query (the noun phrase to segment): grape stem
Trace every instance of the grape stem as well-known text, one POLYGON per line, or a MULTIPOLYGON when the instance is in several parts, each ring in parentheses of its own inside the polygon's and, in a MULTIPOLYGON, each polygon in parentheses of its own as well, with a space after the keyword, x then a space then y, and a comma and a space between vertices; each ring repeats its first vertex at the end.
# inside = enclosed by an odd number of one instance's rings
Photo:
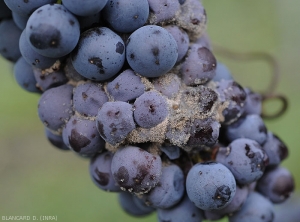
POLYGON ((261 116, 266 119, 272 119, 277 118, 283 114, 284 114, 288 107, 288 102, 287 98, 283 95, 275 93, 279 80, 280 71, 278 62, 277 62, 276 58, 269 54, 264 52, 237 52, 226 48, 222 46, 213 44, 213 51, 217 54, 219 54, 234 60, 250 61, 257 60, 263 60, 267 62, 271 68, 272 77, 266 91, 262 93, 261 92, 262 97, 262 101, 263 105, 266 101, 272 100, 276 100, 280 101, 281 105, 280 109, 276 112, 271 114, 271 113, 266 113, 264 108, 261 115, 261 116))

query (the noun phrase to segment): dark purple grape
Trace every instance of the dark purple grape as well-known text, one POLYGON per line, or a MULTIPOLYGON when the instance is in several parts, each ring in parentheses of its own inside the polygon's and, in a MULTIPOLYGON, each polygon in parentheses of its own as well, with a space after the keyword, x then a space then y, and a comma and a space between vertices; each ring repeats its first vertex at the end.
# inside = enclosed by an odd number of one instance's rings
POLYGON ((33 49, 29 43, 26 38, 26 30, 24 29, 20 37, 19 41, 19 45, 20 51, 22 55, 27 62, 34 67, 42 69, 45 69, 50 67, 56 62, 57 58, 49 58, 41 55, 34 50, 33 49))
POLYGON ((72 62, 75 70, 83 76, 89 79, 96 81, 101 81, 106 80, 112 77, 118 73, 122 67, 124 63, 125 59, 125 46, 123 40, 118 35, 108 28, 104 27, 96 27, 90 29, 86 31, 81 34, 79 42, 76 48, 72 53, 72 62))
POLYGON ((108 1, 109 0, 84 0, 86 1, 78 0, 63 0, 63 5, 71 12, 76 15, 81 16, 89 16, 100 12, 105 6, 108 1))
POLYGON ((290 196, 293 191, 294 191, 295 185, 294 179, 290 172, 290 171, 283 167, 278 166, 274 168, 266 170, 264 174, 259 180, 257 184, 257 191, 259 192, 271 201, 271 202, 276 203, 281 203, 287 200, 290 196))
POLYGON ((179 10, 180 9, 180 5, 178 1, 170 0, 148 0, 150 8, 150 11, 154 14, 151 16, 151 20, 150 20, 152 24, 156 24, 161 22, 169 20, 174 18, 176 14, 179 10))
POLYGON ((149 14, 149 5, 147 0, 129 0, 123 1, 113 0, 109 0, 104 9, 103 10, 103 16, 108 22, 111 27, 118 32, 126 33, 130 33, 139 28, 143 26, 146 22, 148 18, 149 14))
POLYGON ((173 164, 172 165, 166 166, 162 168, 162 172, 161 179, 157 185, 147 193, 143 195, 143 199, 147 205, 151 206, 155 208, 169 208, 175 205, 181 200, 184 195, 185 189, 185 180, 184 175, 181 169, 177 165, 173 164))
POLYGON ((212 79, 214 78, 216 70, 217 63, 216 59, 210 50, 203 46, 199 44, 192 44, 184 61, 181 67, 181 71, 183 82, 187 85, 192 86, 206 83, 212 79))
POLYGON ((33 72, 37 83, 36 85, 41 91, 45 91, 51 88, 59 86, 64 84, 67 83, 68 80, 63 70, 54 71, 49 73, 46 73, 42 70, 37 68, 33 68, 33 72))
POLYGON ((263 174, 266 167, 268 163, 268 158, 264 151, 263 151, 261 146, 256 141, 249 139, 244 138, 240 138, 235 140, 228 145, 228 147, 220 147, 215 160, 225 165, 232 173, 239 184, 249 184, 253 182, 258 180, 263 174))
POLYGON ((264 145, 263 144, 263 149, 266 153, 269 158, 269 166, 275 166, 280 164, 281 162, 282 161, 287 158, 288 154, 288 149, 284 142, 277 136, 273 133, 269 131, 267 134, 267 139, 264 145))
POLYGON ((140 28, 134 31, 129 37, 126 43, 126 57, 129 64, 132 69, 137 73, 143 76, 151 78, 154 77, 158 77, 166 73, 172 69, 176 62, 178 55, 178 51, 177 44, 173 36, 165 29, 159 26, 153 25, 148 25, 140 28))
POLYGON ((274 218, 274 208, 272 203, 260 194, 256 192, 250 192, 250 193, 247 199, 243 205, 241 209, 232 215, 229 216, 229 222, 272 222, 274 218))
POLYGON ((145 86, 142 82, 140 77, 135 74, 131 69, 127 69, 117 76, 113 81, 108 83, 107 86, 107 92, 112 96, 115 101, 122 101, 126 102, 134 99, 138 97, 144 93, 145 91, 145 86))
POLYGON ((113 153, 107 151, 107 152, 102 153, 95 156, 91 159, 89 169, 90 175, 92 180, 96 186, 103 190, 113 192, 118 192, 122 190, 120 188, 115 181, 111 172, 111 164, 113 156, 113 153))
POLYGON ((222 80, 218 82, 217 81, 216 90, 219 95, 219 99, 222 103, 227 104, 227 107, 224 109, 222 113, 224 117, 224 124, 229 124, 237 120, 244 112, 244 107, 247 95, 243 88, 236 82, 232 80, 222 80))
POLYGON ((208 118, 204 119, 195 119, 191 126, 190 138, 187 142, 187 145, 194 148, 199 147, 205 146, 212 147, 217 142, 219 135, 219 130, 220 126, 219 122, 211 118, 208 118))
POLYGON ((27 40, 36 52, 44 56, 52 58, 58 58, 64 56, 68 54, 74 49, 78 42, 80 34, 80 29, 78 21, 74 15, 68 11, 66 9, 63 5, 57 4, 47 4, 42 6, 33 12, 30 16, 27 23, 26 28, 26 34, 27 40))
POLYGON ((16 81, 20 87, 29 92, 39 93, 41 92, 36 86, 37 81, 36 80, 34 76, 33 70, 31 66, 27 63, 23 57, 20 57, 16 63, 15 64, 13 70, 14 76, 16 81))
POLYGON ((246 138, 254 140, 260 144, 260 146, 264 144, 267 138, 267 129, 262 118, 258 115, 254 114, 250 114, 245 116, 238 119, 238 120, 231 124, 226 127, 226 134, 227 138, 230 142, 236 139, 241 138, 246 138))
POLYGON ((100 152, 104 149, 105 144, 104 140, 100 136, 96 127, 96 121, 94 120, 85 119, 81 117, 73 115, 69 120, 63 128, 62 134, 64 143, 71 149, 78 154, 83 157, 91 157, 100 152))
POLYGON ((144 128, 151 128, 157 125, 165 120, 168 115, 168 105, 165 98, 160 94, 154 91, 148 91, 144 93, 139 97, 138 97, 134 103, 134 118, 138 125, 144 128))
POLYGON ((66 146, 64 142, 63 141, 62 135, 53 133, 52 131, 45 127, 45 133, 46 137, 53 146, 61 150, 68 151, 70 150, 70 148, 66 146))
POLYGON ((189 46, 189 37, 187 33, 182 29, 177 26, 173 25, 168 25, 170 26, 164 26, 164 28, 168 30, 168 31, 174 38, 177 44, 178 48, 178 55, 177 62, 181 61, 186 54, 188 50, 189 46))
POLYGON ((155 209, 151 207, 148 207, 142 204, 142 200, 139 199, 139 198, 128 192, 120 192, 118 195, 118 200, 120 205, 125 212, 132 216, 139 217, 146 216, 153 212, 155 209))
POLYGON ((21 56, 20 50, 19 47, 19 39, 21 35, 22 31, 17 27, 12 19, 5 19, 1 21, 0 26, 0 54, 6 59, 12 62, 16 62, 21 56))
POLYGON ((204 219, 203 214, 203 212, 198 208, 195 205, 188 197, 186 194, 185 194, 183 199, 176 205, 170 208, 166 209, 157 209, 157 213, 158 221, 161 222, 171 221, 174 222, 200 222, 204 219))
POLYGON ((73 86, 67 84, 56 87, 52 88, 44 92, 40 98, 38 106, 38 114, 40 119, 46 127, 50 129, 55 131, 60 129, 69 119, 73 113, 72 106, 73 86))
POLYGON ((113 145, 122 142, 131 131, 135 128, 135 124, 133 118, 133 109, 131 104, 124 102, 119 101, 115 102, 108 102, 104 103, 98 113, 96 121, 97 121, 97 128, 102 138, 107 142, 113 145))
POLYGON ((235 179, 233 175, 230 170, 221 163, 211 162, 205 162, 203 163, 199 163, 193 166, 189 172, 186 179, 186 190, 189 197, 192 202, 198 207, 203 210, 221 209, 227 206, 232 200, 235 194, 236 190, 236 184, 235 179))
POLYGON ((158 78, 155 79, 154 78, 152 82, 156 90, 170 99, 171 99, 175 98, 178 94, 181 86, 181 81, 179 77, 175 74, 171 73, 168 73, 158 78))
POLYGON ((162 168, 162 163, 160 158, 158 155, 154 155, 140 148, 132 146, 126 146, 118 149, 114 156, 112 160, 111 169, 115 180, 121 188, 122 190, 126 190, 130 192, 137 193, 146 193, 157 185, 161 178, 162 168))
POLYGON ((73 102, 74 110, 84 116, 97 116, 98 112, 98 111, 102 106, 104 103, 108 102, 108 98, 102 85, 100 84, 95 83, 91 82, 85 82, 78 84, 74 89, 73 102))

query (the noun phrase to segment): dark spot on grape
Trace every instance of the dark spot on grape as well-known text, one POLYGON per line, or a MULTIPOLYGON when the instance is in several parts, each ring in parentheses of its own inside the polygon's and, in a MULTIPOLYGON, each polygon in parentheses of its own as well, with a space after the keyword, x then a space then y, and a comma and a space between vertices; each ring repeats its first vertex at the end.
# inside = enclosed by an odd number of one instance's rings
POLYGON ((250 146, 247 144, 245 144, 246 156, 251 159, 254 158, 255 154, 252 150, 251 152, 250 146))
POLYGON ((130 59, 134 59, 135 57, 135 56, 132 52, 130 55, 130 59))
POLYGON ((83 100, 86 100, 88 97, 88 95, 84 92, 82 92, 82 96, 83 100))
POLYGON ((97 128, 99 132, 100 135, 105 139, 106 139, 106 137, 104 133, 104 127, 103 129, 104 125, 98 121, 97 122, 97 128))
POLYGON ((36 31, 33 31, 30 36, 29 38, 30 42, 35 48, 43 50, 43 49, 54 48, 58 48, 60 45, 61 38, 61 34, 59 30, 55 27, 51 25, 47 24, 43 24, 43 25, 40 24, 36 29, 36 31))
POLYGON ((231 191, 229 187, 225 185, 221 185, 223 186, 218 187, 216 190, 215 194, 213 198, 217 203, 217 207, 219 208, 225 205, 229 200, 231 196, 231 191))
POLYGON ((28 0, 22 0, 25 2, 23 3, 28 3, 30 1, 28 0))
POLYGON ((264 133, 267 134, 267 129, 265 125, 260 125, 259 127, 259 131, 260 133, 264 133))
POLYGON ((191 18, 191 23, 194 25, 198 25, 200 22, 198 19, 194 18, 192 20, 191 18))
POLYGON ((73 125, 77 124, 77 120, 75 118, 72 122, 73 125))
POLYGON ((75 152, 80 152, 82 148, 83 148, 89 145, 91 142, 90 140, 76 131, 76 129, 72 129, 71 131, 71 135, 68 137, 70 146, 72 147, 75 152))
POLYGON ((40 9, 36 12, 39 13, 40 13, 44 10, 40 9))
POLYGON ((155 35, 160 34, 160 30, 156 30, 152 33, 155 34, 157 34, 155 35))
POLYGON ((149 107, 149 111, 152 113, 156 112, 154 111, 156 110, 154 105, 152 103, 149 107))
POLYGON ((152 47, 152 51, 151 49, 153 55, 156 56, 160 55, 159 54, 159 48, 155 47, 153 49, 152 47))
POLYGON ((100 75, 101 74, 105 74, 105 72, 104 68, 102 64, 102 59, 101 59, 98 57, 93 57, 89 59, 88 60, 89 63, 98 67, 100 75))
POLYGON ((75 23, 75 21, 71 20, 69 20, 70 25, 73 26, 75 23))
POLYGON ((129 174, 127 169, 123 166, 122 166, 118 169, 117 173, 114 173, 114 176, 117 182, 120 186, 122 186, 126 184, 127 184, 127 183, 129 179, 129 174))
POLYGON ((148 172, 147 167, 146 167, 143 165, 139 165, 137 168, 138 173, 137 174, 133 179, 134 183, 137 185, 141 185, 141 184, 144 179, 148 174, 148 172))
POLYGON ((99 178, 95 178, 95 176, 92 177, 97 181, 97 183, 103 186, 106 186, 109 182, 109 173, 100 172, 97 167, 95 170, 95 172, 98 177, 99 178))
POLYGON ((229 165, 233 165, 233 162, 231 161, 228 162, 229 165))
POLYGON ((119 42, 116 44, 116 52, 120 54, 123 54, 124 50, 125 47, 124 47, 123 43, 119 42))

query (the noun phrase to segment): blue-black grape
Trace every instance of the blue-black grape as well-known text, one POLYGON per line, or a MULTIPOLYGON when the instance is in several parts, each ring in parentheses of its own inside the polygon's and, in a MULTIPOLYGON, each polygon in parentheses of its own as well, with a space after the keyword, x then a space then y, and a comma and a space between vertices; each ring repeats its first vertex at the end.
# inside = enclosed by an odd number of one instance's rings
POLYGON ((54 71, 49 73, 43 73, 43 70, 35 68, 33 68, 33 72, 36 80, 36 85, 41 91, 45 91, 51 88, 59 86, 65 84, 68 80, 63 70, 54 71))
POLYGON ((288 154, 288 149, 285 143, 276 135, 270 131, 268 131, 266 141, 263 146, 263 149, 266 153, 269 158, 269 166, 275 166, 280 164, 281 162, 282 161, 287 158, 288 154))
POLYGON ((19 85, 22 88, 29 92, 33 92, 37 93, 41 92, 36 86, 37 81, 36 80, 33 71, 32 67, 27 63, 23 57, 20 57, 16 63, 15 64, 13 70, 14 76, 16 81, 19 85))
POLYGON ((217 161, 225 165, 232 173, 239 184, 249 184, 253 182, 258 180, 263 174, 266 167, 268 163, 268 158, 264 151, 263 151, 261 146, 256 141, 249 139, 243 138, 239 138, 230 143, 227 147, 220 147, 216 157, 217 161))
POLYGON ((45 69, 50 67, 56 62, 57 58, 52 58, 46 57, 38 53, 34 50, 33 49, 30 44, 27 40, 26 35, 26 30, 24 29, 20 37, 19 42, 19 48, 21 53, 24 58, 31 66, 42 69, 45 69))
POLYGON ((107 151, 100 154, 96 155, 91 159, 89 167, 89 170, 91 178, 95 185, 101 189, 107 191, 118 192, 122 190, 120 188, 115 181, 111 172, 111 164, 113 156, 113 153, 107 151))
POLYGON ((45 133, 46 137, 51 144, 55 147, 61 150, 68 151, 70 150, 70 148, 66 146, 64 142, 63 141, 62 135, 53 133, 52 131, 45 127, 45 133))
POLYGON ((16 0, 4 0, 4 1, 11 11, 17 13, 21 15, 28 16, 35 10, 40 7, 47 4, 56 3, 57 0, 33 0, 35 1, 29 0, 20 1, 16 0))
POLYGON ((72 53, 72 62, 75 70, 83 76, 89 79, 96 81, 101 81, 106 80, 112 77, 118 73, 122 67, 124 63, 125 59, 125 46, 123 41, 120 36, 115 33, 109 29, 105 27, 96 27, 86 31, 81 34, 79 42, 76 49, 72 53))
POLYGON ((0 22, 0 54, 6 59, 12 62, 16 62, 21 56, 20 50, 18 46, 19 46, 19 39, 21 35, 22 31, 18 28, 12 19, 5 19, 0 22))
POLYGON ((258 182, 256 187, 258 192, 259 192, 272 202, 275 203, 281 203, 288 199, 293 191, 294 191, 295 185, 294 179, 290 172, 290 171, 283 167, 279 166, 277 166, 277 167, 269 169, 267 169, 263 176, 260 178, 258 182))
POLYGON ((76 17, 71 13, 67 11, 65 7, 59 4, 48 4, 44 5, 33 12, 30 16, 27 22, 26 29, 26 34, 27 40, 36 52, 42 55, 47 57, 56 58, 64 56, 70 53, 74 49, 78 42, 80 34, 80 30, 79 23, 76 17))
POLYGON ((44 92, 40 98, 38 105, 38 114, 40 119, 46 127, 50 129, 55 131, 60 129, 69 119, 73 113, 72 104, 73 86, 66 84, 56 87, 52 88, 44 92))
POLYGON ((177 60, 178 56, 178 49, 177 44, 173 36, 165 29, 159 26, 153 25, 148 25, 140 28, 134 31, 129 37, 126 44, 126 57, 129 64, 132 69, 139 74, 146 77, 158 77, 166 73, 173 68, 177 60))
POLYGON ((256 192, 250 192, 250 193, 247 199, 243 205, 241 209, 232 215, 229 216, 229 222, 260 222, 272 222, 274 218, 274 208, 272 203, 260 194, 256 192))
POLYGON ((177 165, 173 164, 172 165, 166 166, 162 168, 162 172, 161 179, 158 184, 154 188, 150 190, 150 192, 143 195, 143 199, 147 205, 151 206, 155 208, 169 208, 175 205, 181 200, 184 195, 185 191, 185 180, 184 175, 181 169, 177 165))
POLYGON ((232 200, 235 194, 236 190, 236 182, 234 177, 230 170, 221 163, 211 162, 205 162, 203 163, 199 163, 193 166, 190 170, 187 176, 186 181, 186 189, 188 196, 193 203, 198 207, 203 210, 221 209, 227 206, 232 200))
POLYGON ((120 192, 118 195, 118 201, 123 210, 131 216, 140 217, 148 215, 154 211, 155 209, 151 207, 146 207, 148 206, 143 205, 142 200, 132 194, 128 192, 120 192))
POLYGON ((131 104, 125 102, 119 101, 114 102, 105 102, 98 112, 96 122, 97 120, 97 128, 102 138, 107 142, 113 145, 122 142, 131 131, 135 128, 135 124, 133 118, 133 109, 131 104))
POLYGON ((63 5, 71 12, 76 15, 81 16, 89 16, 97 13, 101 11, 105 6, 108 1, 109 0, 84 0, 86 1, 78 0, 63 0, 63 5))
POLYGON ((123 1, 113 0, 109 0, 105 7, 103 11, 103 17, 107 20, 109 24, 115 31, 125 33, 129 33, 143 26, 146 22, 148 18, 149 12, 149 5, 147 0, 129 0, 123 1))
POLYGON ((136 75, 131 69, 127 69, 120 74, 112 81, 107 84, 107 91, 110 95, 115 101, 122 101, 126 102, 135 99, 141 95, 145 92, 145 85, 141 82, 141 77, 136 75))
POLYGON ((134 103, 134 119, 138 125, 144 128, 151 128, 157 125, 165 120, 168 115, 168 105, 166 100, 162 95, 155 91, 148 91, 144 93, 139 97, 138 97, 134 103))
POLYGON ((72 150, 79 154, 80 156, 87 157, 91 157, 100 152, 104 149, 105 144, 104 140, 100 136, 96 127, 96 121, 94 120, 85 119, 79 116, 73 115, 69 120, 63 128, 62 134, 64 143, 72 150))
POLYGON ((146 193, 157 185, 160 180, 162 171, 162 164, 161 159, 158 155, 154 155, 138 147, 131 146, 127 146, 118 149, 114 156, 112 160, 111 169, 115 180, 121 188, 122 190, 126 190, 130 192, 137 193, 146 193))
POLYGON ((91 82, 82 82, 77 85, 74 89, 73 96, 73 104, 74 110, 84 116, 95 116, 98 114, 98 110, 101 108, 104 103, 108 102, 108 98, 102 85, 100 84, 95 83, 91 82))
POLYGON ((250 114, 245 116, 238 119, 238 120, 231 124, 226 127, 226 135, 230 142, 236 139, 241 138, 246 138, 254 140, 260 144, 260 146, 264 144, 267 138, 267 129, 262 118, 258 115, 254 114, 250 114))
POLYGON ((197 207, 195 205, 188 197, 186 194, 185 194, 183 199, 176 205, 170 208, 166 209, 157 209, 157 213, 158 221, 161 222, 169 221, 176 222, 202 222, 202 220, 204 220, 203 212, 197 207))
POLYGON ((168 30, 168 31, 174 38, 177 44, 178 49, 178 53, 177 62, 181 61, 186 54, 188 50, 189 46, 189 37, 187 33, 182 29, 177 26, 173 25, 168 25, 170 26, 164 26, 164 28, 168 30))
POLYGON ((184 61, 181 68, 181 72, 183 81, 186 85, 192 86, 206 83, 215 77, 217 63, 216 59, 210 50, 203 46, 199 44, 192 44, 184 61))

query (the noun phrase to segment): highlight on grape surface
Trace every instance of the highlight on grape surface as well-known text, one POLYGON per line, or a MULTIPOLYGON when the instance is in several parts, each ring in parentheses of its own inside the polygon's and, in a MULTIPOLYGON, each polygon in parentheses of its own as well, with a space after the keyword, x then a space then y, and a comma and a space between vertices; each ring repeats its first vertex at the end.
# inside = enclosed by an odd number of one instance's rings
MULTIPOLYGON (((65 0, 61 1, 51 0, 27 1, 5 0, 0 2, 0 54, 14 65, 13 72, 17 84, 28 92, 41 95, 37 107, 38 115, 45 130, 45 137, 55 148, 90 159, 89 169, 91 180, 101 190, 118 193, 120 207, 130 215, 140 217, 156 212, 158 221, 189 221, 215 220, 227 217, 230 222, 245 221, 274 221, 274 205, 284 202, 294 190, 294 180, 289 170, 280 165, 288 156, 288 149, 282 139, 267 128, 264 121, 265 117, 276 117, 284 112, 287 106, 287 98, 276 93, 275 83, 265 92, 259 93, 237 82, 226 65, 216 60, 214 49, 225 52, 223 48, 214 48, 206 31, 207 14, 200 0, 101 0, 97 1, 65 0), (275 98, 282 102, 282 109, 277 113, 268 115, 262 108, 264 101, 275 98)), ((244 54, 246 60, 255 57, 262 59, 270 57, 260 54, 244 54)), ((234 52, 228 51, 227 55, 235 57, 234 52)))

